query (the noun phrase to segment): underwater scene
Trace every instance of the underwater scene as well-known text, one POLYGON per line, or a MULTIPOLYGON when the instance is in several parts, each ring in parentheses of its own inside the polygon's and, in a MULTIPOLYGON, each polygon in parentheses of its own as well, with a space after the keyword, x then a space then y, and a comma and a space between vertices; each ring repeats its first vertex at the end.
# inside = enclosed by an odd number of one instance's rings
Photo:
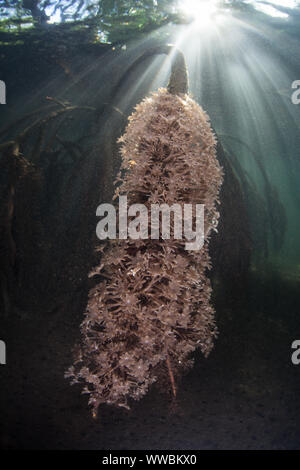
POLYGON ((183 464, 199 463, 200 450, 300 450, 300 0, 0 0, 0 448, 7 450, 98 450, 98 464, 137 465, 175 463, 170 456, 185 454, 183 464), (151 461, 136 458, 134 451, 147 451, 151 461), (159 454, 168 460, 154 461, 159 454))

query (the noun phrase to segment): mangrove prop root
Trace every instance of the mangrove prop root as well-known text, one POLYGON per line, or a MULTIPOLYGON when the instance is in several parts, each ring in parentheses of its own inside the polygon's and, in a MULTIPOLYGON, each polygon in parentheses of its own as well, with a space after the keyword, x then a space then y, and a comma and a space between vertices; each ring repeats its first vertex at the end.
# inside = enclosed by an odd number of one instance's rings
MULTIPOLYGON (((211 286, 207 274, 210 264, 208 241, 218 222, 218 195, 222 180, 222 170, 216 158, 216 141, 207 116, 200 106, 186 95, 171 93, 164 88, 144 100, 130 117, 125 133, 120 140, 122 159, 121 171, 117 178, 115 196, 127 195, 128 204, 143 203, 149 211, 152 204, 179 204, 182 209, 184 203, 204 204, 205 243, 200 251, 185 250, 185 239, 163 239, 161 233, 159 239, 113 240, 106 243, 100 264, 91 272, 106 278, 91 289, 85 317, 81 325, 82 340, 75 355, 74 364, 66 374, 75 383, 84 383, 83 393, 89 394, 89 403, 95 415, 100 404, 108 404, 128 408, 130 399, 137 400, 146 394, 151 384, 169 379, 173 395, 176 395, 176 378, 186 369, 192 366, 191 353, 199 348, 206 357, 213 347, 213 341, 217 334, 213 308, 210 303, 211 286)), ((174 221, 171 220, 171 233, 174 233, 174 221)))
POLYGON ((175 382, 174 376, 171 365, 169 355, 167 354, 166 362, 170 379, 171 386, 172 388, 172 392, 175 399, 177 394, 175 382))

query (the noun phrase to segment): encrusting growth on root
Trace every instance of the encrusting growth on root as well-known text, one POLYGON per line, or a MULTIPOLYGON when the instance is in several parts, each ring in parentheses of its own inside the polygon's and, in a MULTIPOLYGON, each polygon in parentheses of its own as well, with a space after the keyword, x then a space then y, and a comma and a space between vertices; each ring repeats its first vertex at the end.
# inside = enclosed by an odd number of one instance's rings
MULTIPOLYGON (((194 364, 190 354, 199 347, 206 357, 213 347, 213 341, 217 334, 213 308, 210 303, 211 288, 207 273, 210 266, 208 244, 211 231, 216 229, 219 214, 217 208, 219 190, 222 182, 222 170, 216 158, 216 140, 211 128, 208 117, 199 105, 186 94, 182 93, 185 78, 181 75, 178 92, 175 85, 176 77, 170 80, 172 90, 162 89, 143 100, 130 117, 125 133, 120 139, 122 159, 121 170, 116 181, 115 197, 127 195, 128 205, 141 203, 149 210, 154 203, 172 205, 176 203, 182 208, 184 204, 204 204, 205 241, 201 251, 185 250, 185 239, 172 239, 145 239, 110 240, 101 249, 101 262, 90 275, 103 275, 104 279, 91 290, 84 320, 81 325, 82 338, 73 365, 66 374, 75 383, 85 383, 83 393, 89 394, 89 402, 95 417, 99 405, 106 404, 129 408, 129 399, 138 400, 146 394, 150 386, 167 375, 174 398, 176 394, 176 380, 182 372, 194 364)), ((174 69, 183 71, 181 59, 174 69)), ((174 234, 174 221, 171 217, 171 234, 174 234)))

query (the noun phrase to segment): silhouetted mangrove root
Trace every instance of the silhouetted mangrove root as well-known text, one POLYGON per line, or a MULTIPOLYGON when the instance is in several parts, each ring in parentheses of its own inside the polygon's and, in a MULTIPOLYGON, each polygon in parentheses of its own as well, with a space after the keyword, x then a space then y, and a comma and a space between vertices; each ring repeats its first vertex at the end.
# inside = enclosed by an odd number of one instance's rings
MULTIPOLYGON (((40 108, 18 119, 4 128, 0 133, 2 137, 13 129, 19 126, 27 120, 36 117, 33 122, 26 125, 14 138, 0 144, 0 153, 2 153, 1 164, 2 168, 7 172, 6 188, 2 188, 4 196, 1 207, 0 238, 0 244, 5 253, 5 260, 3 260, 1 267, 1 290, 4 309, 6 313, 9 305, 9 294, 7 291, 9 283, 8 279, 11 279, 16 257, 16 244, 13 238, 12 226, 15 212, 15 198, 17 186, 20 180, 25 177, 36 178, 40 178, 40 171, 37 166, 40 159, 41 154, 44 150, 44 144, 49 125, 54 121, 58 121, 62 117, 74 112, 83 111, 81 110, 95 112, 95 108, 87 106, 73 106, 68 103, 64 103, 54 98, 46 98, 53 103, 49 106, 40 108), (27 147, 32 147, 30 152, 27 148, 28 157, 23 156, 23 149, 27 147), (37 137, 35 143, 29 141, 33 135, 37 137), (53 110, 53 106, 60 108, 53 110), (35 117, 40 114, 43 116, 35 117)), ((54 134, 51 145, 57 140, 74 158, 74 149, 71 143, 68 144, 60 139, 54 134)))
POLYGON ((254 214, 254 220, 252 220, 253 229, 256 235, 258 234, 257 227, 262 225, 266 231, 260 242, 261 246, 265 245, 263 251, 268 256, 268 239, 272 241, 275 249, 279 249, 283 245, 287 222, 287 218, 283 204, 279 199, 278 192, 276 188, 270 182, 262 160, 258 154, 243 140, 228 134, 218 134, 222 138, 229 139, 237 143, 245 148, 253 158, 258 167, 264 182, 263 195, 260 194, 253 184, 250 184, 245 175, 245 171, 241 166, 233 152, 231 152, 232 160, 231 164, 233 168, 237 173, 243 184, 244 193, 248 200, 248 205, 252 206, 251 214, 254 214), (261 218, 259 220, 259 214, 261 214, 261 218))
POLYGON ((61 104, 62 109, 57 110, 52 112, 47 116, 36 120, 31 124, 25 128, 22 132, 17 135, 15 139, 4 143, 0 144, 0 152, 4 150, 9 147, 22 144, 29 135, 38 128, 42 128, 51 121, 66 113, 70 113, 74 111, 85 110, 96 112, 96 109, 91 107, 85 106, 70 106, 61 104))

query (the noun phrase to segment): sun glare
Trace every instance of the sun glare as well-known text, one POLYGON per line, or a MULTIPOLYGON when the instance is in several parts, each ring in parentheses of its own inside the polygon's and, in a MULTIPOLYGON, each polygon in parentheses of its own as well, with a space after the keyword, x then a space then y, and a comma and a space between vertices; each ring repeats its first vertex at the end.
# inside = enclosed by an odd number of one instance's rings
POLYGON ((191 18, 197 25, 208 25, 213 19, 214 15, 217 11, 216 3, 211 0, 183 0, 180 7, 182 11, 186 16, 191 18))
POLYGON ((48 21, 48 24, 53 24, 62 22, 61 21, 61 15, 60 10, 58 10, 54 13, 50 13, 50 11, 46 9, 46 13, 49 17, 48 21))

